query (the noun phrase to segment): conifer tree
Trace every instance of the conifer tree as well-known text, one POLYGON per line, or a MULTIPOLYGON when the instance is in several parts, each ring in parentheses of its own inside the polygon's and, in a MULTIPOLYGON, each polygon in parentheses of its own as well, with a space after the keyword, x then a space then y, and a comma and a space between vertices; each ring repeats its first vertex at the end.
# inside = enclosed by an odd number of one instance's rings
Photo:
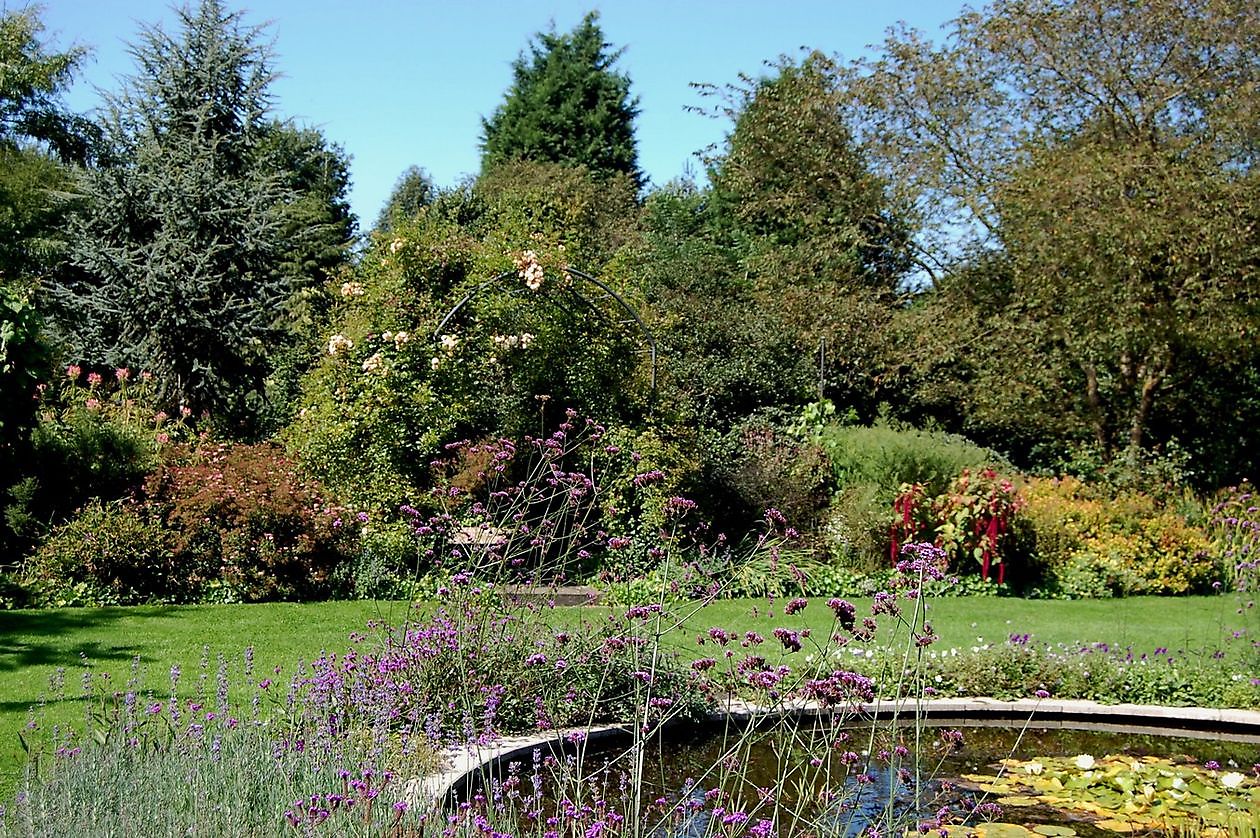
POLYGON ((320 140, 278 137, 268 88, 275 76, 262 28, 245 26, 241 13, 228 11, 220 0, 203 0, 197 8, 178 10, 176 33, 149 27, 132 47, 138 71, 121 93, 110 98, 102 127, 105 139, 100 159, 82 177, 83 209, 73 221, 70 265, 51 290, 58 322, 75 359, 92 365, 139 367, 153 372, 163 384, 165 399, 197 411, 210 410, 234 425, 258 409, 275 350, 289 335, 284 313, 295 292, 313 279, 293 266, 326 261, 302 252, 312 228, 292 223, 300 210, 302 159, 282 164, 285 148, 297 155, 329 153, 320 140))
POLYGON ((598 178, 625 173, 641 186, 643 178, 638 166, 633 121, 639 112, 636 99, 630 96, 630 77, 612 69, 623 50, 612 50, 598 24, 598 13, 590 12, 570 34, 542 33, 513 64, 514 80, 501 105, 489 119, 483 120, 483 170, 501 162, 517 159, 585 166, 598 178))

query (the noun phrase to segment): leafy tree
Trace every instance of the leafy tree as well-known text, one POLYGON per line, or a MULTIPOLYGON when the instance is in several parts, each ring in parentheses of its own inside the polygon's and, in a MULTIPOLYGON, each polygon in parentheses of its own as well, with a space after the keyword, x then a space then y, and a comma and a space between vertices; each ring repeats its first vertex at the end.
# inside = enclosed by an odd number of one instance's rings
POLYGON ((895 354, 887 338, 900 284, 910 268, 908 253, 909 229, 898 207, 890 200, 886 183, 874 173, 850 128, 841 67, 815 51, 798 62, 785 59, 776 64, 773 75, 745 83, 728 91, 726 112, 734 122, 723 153, 710 161, 715 223, 753 285, 755 305, 773 314, 795 343, 795 353, 808 361, 826 396, 871 419, 894 379, 887 373, 895 354))
POLYGON ((84 120, 65 111, 58 99, 87 52, 79 46, 64 52, 49 53, 39 39, 43 29, 35 7, 18 11, 0 10, 0 145, 16 147, 32 140, 45 144, 63 159, 82 160, 87 156, 91 134, 84 120))
POLYGON ((974 383, 981 391, 1007 386, 1020 367, 1002 369, 1001 359, 1027 352, 1038 361, 1040 376, 1071 395, 1048 409, 1070 408, 1069 433, 1092 439, 1108 456, 1127 451, 1132 458, 1161 440, 1150 437, 1152 419, 1198 371, 1189 358, 1225 360, 1257 337, 1260 243, 1255 233, 1260 194, 1255 165, 1260 129, 1253 115, 1260 106, 1260 10, 1242 0, 1005 0, 957 19, 952 40, 937 48, 915 33, 896 32, 885 45, 886 55, 850 79, 865 143, 887 171, 902 174, 898 186, 921 224, 920 254, 942 277, 979 248, 1004 252, 1011 294, 980 301, 974 331, 944 330, 923 345, 938 360, 957 339, 988 347, 995 357, 974 383))
POLYGON ((69 177, 65 164, 86 159, 94 137, 85 120, 65 111, 58 98, 85 54, 81 47, 53 53, 39 40, 43 29, 35 8, 18 11, 0 11, 0 282, 25 281, 48 270, 59 248, 57 230, 64 218, 65 202, 53 196, 65 190, 69 177))
POLYGON ((376 222, 376 230, 387 233, 397 221, 414 216, 422 208, 431 204, 437 196, 436 188, 427 172, 418 166, 410 166, 398 179, 376 222))
POLYGON ((838 285, 850 290, 861 288, 893 289, 907 271, 907 227, 887 197, 885 183, 872 172, 847 123, 845 102, 836 64, 816 51, 797 64, 786 59, 777 66, 775 75, 753 81, 733 91, 734 100, 727 111, 735 123, 723 154, 712 161, 711 175, 719 216, 726 221, 752 272, 776 278, 779 285, 838 285))
POLYGON ((219 0, 203 0, 198 8, 178 11, 178 34, 146 28, 132 49, 139 71, 124 91, 109 100, 103 128, 107 144, 99 160, 81 179, 84 209, 74 218, 70 267, 52 290, 62 328, 76 357, 90 364, 150 369, 164 383, 163 399, 199 411, 210 410, 236 427, 257 410, 272 363, 269 352, 284 339, 287 324, 280 312, 298 289, 309 286, 326 266, 345 258, 342 242, 350 226, 344 203, 344 163, 315 134, 276 127, 270 119, 271 56, 261 29, 244 26, 241 13, 227 11, 219 0), (312 231, 332 230, 331 237, 303 238, 312 231))
POLYGON ((637 99, 630 98, 630 78, 612 69, 622 50, 612 51, 598 24, 598 13, 592 12, 569 34, 540 33, 526 56, 523 52, 513 64, 514 80, 501 105, 489 119, 483 119, 482 164, 484 171, 501 162, 517 159, 585 166, 599 178, 619 173, 631 176, 637 186, 644 181, 638 166, 633 124, 638 112, 637 99))

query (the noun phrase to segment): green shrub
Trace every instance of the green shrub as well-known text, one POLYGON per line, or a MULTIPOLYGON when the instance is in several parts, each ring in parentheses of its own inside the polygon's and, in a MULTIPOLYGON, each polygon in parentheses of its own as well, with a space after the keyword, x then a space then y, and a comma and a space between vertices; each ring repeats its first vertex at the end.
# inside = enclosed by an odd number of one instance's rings
POLYGON ((976 445, 959 436, 940 432, 899 428, 884 423, 868 427, 835 425, 825 427, 818 440, 830 458, 837 486, 841 488, 863 484, 877 487, 889 506, 902 484, 921 483, 930 496, 943 494, 955 478, 965 469, 976 469, 989 464, 1007 465, 999 454, 976 445))
POLYGON ((24 577, 35 604, 42 606, 93 606, 195 601, 198 587, 198 569, 204 574, 208 569, 179 566, 171 548, 171 533, 133 502, 106 503, 97 500, 91 502, 70 520, 57 527, 26 564, 24 577))

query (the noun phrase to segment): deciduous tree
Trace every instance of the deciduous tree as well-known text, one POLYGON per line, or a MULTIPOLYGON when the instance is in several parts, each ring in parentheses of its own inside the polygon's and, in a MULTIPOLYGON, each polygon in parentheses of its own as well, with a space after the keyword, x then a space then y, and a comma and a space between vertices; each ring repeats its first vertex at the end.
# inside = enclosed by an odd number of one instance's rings
MULTIPOLYGON (((850 79, 865 145, 896 181, 921 226, 920 253, 944 275, 981 249, 1004 254, 1011 293, 1003 298, 978 299, 977 331, 938 334, 984 345, 998 361, 976 386, 1001 387, 1001 355, 1026 350, 1071 391, 1053 409, 1069 411, 1078 434, 1091 437, 1108 454, 1138 452, 1156 442, 1148 434, 1153 414, 1197 371, 1185 358, 1225 358, 1260 334, 1256 305, 1260 295, 1260 183, 1255 167, 1260 128, 1260 9, 1242 0, 1003 0, 980 12, 967 12, 956 21, 952 37, 939 48, 911 31, 896 32, 887 40, 884 57, 859 68, 850 79)), ((946 353, 939 341, 923 342, 936 360, 946 353)))

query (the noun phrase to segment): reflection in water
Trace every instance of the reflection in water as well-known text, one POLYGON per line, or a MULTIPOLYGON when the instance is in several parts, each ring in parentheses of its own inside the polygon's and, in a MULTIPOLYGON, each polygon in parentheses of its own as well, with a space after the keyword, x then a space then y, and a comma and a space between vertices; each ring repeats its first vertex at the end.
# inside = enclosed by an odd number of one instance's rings
MULTIPOLYGON (((688 838, 743 833, 759 838, 805 834, 854 838, 873 829, 887 836, 922 827, 930 830, 941 822, 970 823, 992 819, 997 810, 984 794, 957 787, 953 781, 965 774, 989 771, 1003 758, 1118 754, 1171 756, 1192 761, 1251 767, 1260 757, 1258 743, 1086 731, 994 728, 942 729, 846 729, 826 726, 759 733, 727 731, 685 742, 656 740, 645 745, 641 785, 632 782, 638 755, 625 748, 590 749, 578 757, 540 759, 543 794, 515 809, 524 833, 577 817, 582 824, 608 823, 608 832, 628 833, 621 820, 633 818, 638 805, 639 833, 664 838, 688 838)), ((1019 811, 1021 823, 1065 824, 1065 816, 1043 807, 1019 811)), ((1071 821, 1078 835, 1102 834, 1077 821, 1071 821)), ((503 800, 503 790, 492 782, 489 800, 503 800)))

